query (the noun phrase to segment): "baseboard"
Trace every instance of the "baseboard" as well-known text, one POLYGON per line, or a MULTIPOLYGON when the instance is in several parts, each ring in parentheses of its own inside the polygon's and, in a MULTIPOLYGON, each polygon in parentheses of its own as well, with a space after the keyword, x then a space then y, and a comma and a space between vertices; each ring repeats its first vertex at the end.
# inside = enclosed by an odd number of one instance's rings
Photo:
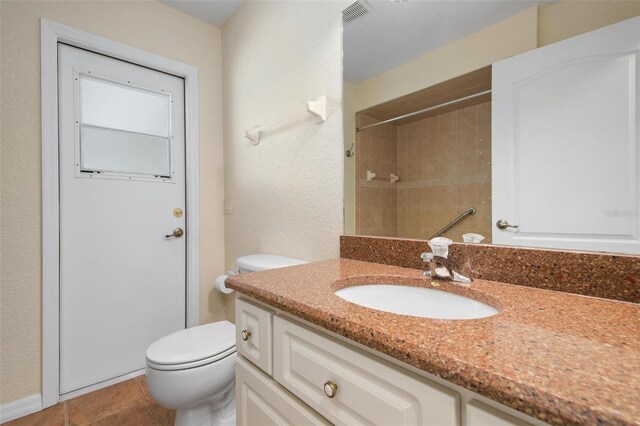
POLYGON ((41 394, 37 394, 8 403, 0 405, 0 424, 25 416, 42 410, 42 398, 41 394))
POLYGON ((110 379, 73 391, 60 395, 59 401, 62 402, 94 391, 131 379, 138 376, 144 375, 146 371, 146 367, 111 379, 110 379))

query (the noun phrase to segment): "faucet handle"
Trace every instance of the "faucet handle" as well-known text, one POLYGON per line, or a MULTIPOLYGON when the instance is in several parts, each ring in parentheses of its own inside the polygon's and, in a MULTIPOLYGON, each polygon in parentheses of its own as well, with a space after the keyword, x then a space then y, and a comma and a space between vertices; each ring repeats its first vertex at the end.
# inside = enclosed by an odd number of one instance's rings
POLYGON ((425 263, 430 262, 433 260, 434 254, 430 252, 425 252, 420 255, 421 258, 425 263))
POLYGON ((435 255, 440 256, 446 258, 448 257, 448 248, 453 242, 451 239, 443 237, 437 237, 429 240, 428 243, 432 250, 435 255))

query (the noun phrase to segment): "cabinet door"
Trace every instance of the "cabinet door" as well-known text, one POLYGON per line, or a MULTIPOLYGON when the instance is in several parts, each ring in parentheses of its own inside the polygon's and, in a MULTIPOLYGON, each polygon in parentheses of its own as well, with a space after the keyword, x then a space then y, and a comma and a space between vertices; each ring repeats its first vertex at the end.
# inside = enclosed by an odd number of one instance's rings
POLYGON ((531 424, 521 420, 492 407, 474 400, 473 400, 466 405, 466 426, 531 426, 531 424))
POLYGON ((240 426, 301 425, 330 425, 323 418, 290 394, 271 379, 239 356, 236 368, 236 401, 237 405, 236 424, 240 426))
POLYGON ((640 101, 640 68, 638 63, 640 44, 640 16, 501 61, 493 65, 492 124, 492 196, 493 242, 497 244, 630 253, 640 253, 640 158, 638 109, 640 101), (498 229, 495 223, 502 218, 519 228, 498 229))
POLYGON ((240 299, 236 299, 236 339, 238 352, 270 376, 272 373, 272 312, 240 299))
POLYGON ((453 426, 459 424, 459 397, 456 392, 397 368, 280 317, 275 317, 274 322, 274 379, 335 425, 356 425, 367 424, 390 425, 416 425, 453 426))

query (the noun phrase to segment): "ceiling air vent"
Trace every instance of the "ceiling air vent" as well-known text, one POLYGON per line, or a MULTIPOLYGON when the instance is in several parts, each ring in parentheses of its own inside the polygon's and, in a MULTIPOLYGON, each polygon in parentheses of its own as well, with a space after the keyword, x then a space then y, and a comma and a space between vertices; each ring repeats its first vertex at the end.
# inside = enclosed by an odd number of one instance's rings
POLYGON ((345 9, 344 9, 342 13, 343 17, 343 23, 345 24, 355 20, 369 13, 373 10, 372 7, 363 0, 358 0, 352 4, 345 9))

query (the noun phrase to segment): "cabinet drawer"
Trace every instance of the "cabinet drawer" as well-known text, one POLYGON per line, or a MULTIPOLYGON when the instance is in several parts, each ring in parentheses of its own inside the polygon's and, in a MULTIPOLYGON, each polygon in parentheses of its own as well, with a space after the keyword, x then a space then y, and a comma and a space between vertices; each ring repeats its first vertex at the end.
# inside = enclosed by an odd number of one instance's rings
POLYGON ((512 416, 492 407, 474 400, 473 400, 467 404, 466 409, 467 426, 531 426, 531 424, 512 416))
POLYGON ((241 426, 254 425, 330 425, 323 418, 290 394, 270 378, 239 356, 236 368, 236 402, 237 406, 236 415, 237 425, 241 426))
POLYGON ((247 302, 241 299, 236 299, 236 344, 238 353, 254 364, 269 375, 272 375, 272 320, 273 316, 272 312, 247 302))
POLYGON ((274 379, 331 422, 337 425, 375 424, 382 425, 456 425, 460 424, 459 411, 459 395, 455 392, 410 373, 404 372, 388 363, 378 360, 325 336, 320 335, 281 317, 275 317, 274 322, 274 379), (331 383, 337 387, 332 398, 328 397, 324 390, 331 394, 331 383))

